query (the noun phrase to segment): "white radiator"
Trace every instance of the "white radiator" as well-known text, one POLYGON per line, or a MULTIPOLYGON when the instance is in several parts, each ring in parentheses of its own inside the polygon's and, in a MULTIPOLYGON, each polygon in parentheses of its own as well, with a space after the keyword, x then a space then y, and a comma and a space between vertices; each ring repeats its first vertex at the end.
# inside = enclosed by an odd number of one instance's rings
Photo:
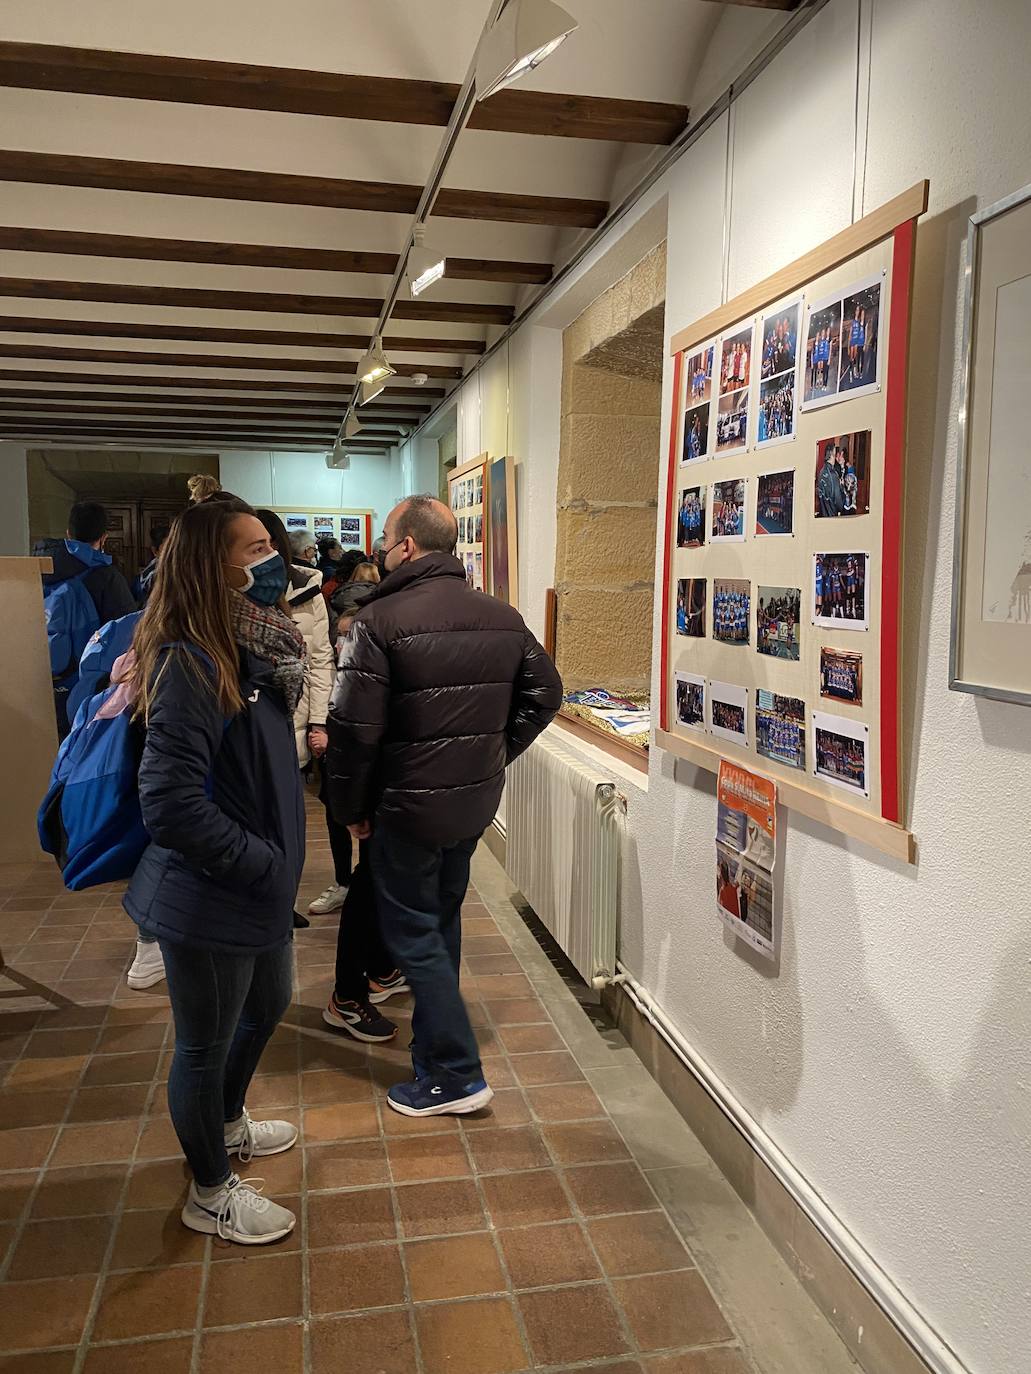
POLYGON ((506 793, 506 866, 511 879, 586 982, 600 987, 615 975, 620 856, 624 805, 611 780, 548 737, 541 737, 509 769, 506 793))

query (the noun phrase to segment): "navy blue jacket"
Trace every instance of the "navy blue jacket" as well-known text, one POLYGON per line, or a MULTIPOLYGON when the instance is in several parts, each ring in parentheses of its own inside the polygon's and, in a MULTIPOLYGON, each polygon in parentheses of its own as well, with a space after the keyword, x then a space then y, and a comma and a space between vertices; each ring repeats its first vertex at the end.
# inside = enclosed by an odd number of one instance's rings
POLYGON ((209 672, 201 661, 184 662, 183 651, 169 650, 151 707, 138 777, 143 820, 152 839, 130 882, 123 904, 143 933, 180 944, 229 953, 257 953, 277 948, 292 938, 293 906, 304 861, 304 811, 292 716, 272 681, 269 663, 241 651, 240 680, 244 709, 226 723, 215 694, 199 676, 209 672))

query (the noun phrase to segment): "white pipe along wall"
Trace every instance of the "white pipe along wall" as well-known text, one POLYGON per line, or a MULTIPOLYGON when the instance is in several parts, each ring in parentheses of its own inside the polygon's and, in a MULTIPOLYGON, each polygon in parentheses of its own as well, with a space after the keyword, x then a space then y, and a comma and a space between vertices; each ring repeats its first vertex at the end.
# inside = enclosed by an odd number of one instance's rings
MULTIPOLYGON (((850 1237, 931 1334, 938 1368, 982 1374, 1026 1374, 1031 1362, 1026 1181, 1031 1174, 1031 1115, 1027 1087, 1031 867, 1027 807, 1031 710, 948 691, 952 531, 962 370, 962 277, 966 217, 1031 180, 1031 104, 1026 97, 1031 7, 1023 0, 831 0, 733 104, 711 127, 459 394, 459 459, 509 452, 517 459, 521 605, 534 631, 543 632, 544 593, 554 580, 554 525, 559 441, 560 329, 631 265, 605 280, 606 257, 628 233, 668 207, 667 336, 927 176, 931 208, 918 227, 913 312, 904 562, 903 750, 908 820, 920 843, 917 866, 898 864, 793 813, 783 813, 781 960, 775 971, 725 939, 708 898, 715 818, 714 777, 653 750, 646 787, 631 786, 620 927, 621 963, 725 1097, 798 1175, 800 1191, 822 1200, 828 1228, 850 1237), (598 281, 586 300, 576 288, 598 281)), ((672 380, 666 360, 661 451, 640 480, 662 500, 672 380)), ((726 12, 713 50, 733 51, 738 15, 726 12)), ((401 456, 407 491, 416 477, 418 435, 401 456)), ((656 616, 652 664, 660 663, 656 616)))

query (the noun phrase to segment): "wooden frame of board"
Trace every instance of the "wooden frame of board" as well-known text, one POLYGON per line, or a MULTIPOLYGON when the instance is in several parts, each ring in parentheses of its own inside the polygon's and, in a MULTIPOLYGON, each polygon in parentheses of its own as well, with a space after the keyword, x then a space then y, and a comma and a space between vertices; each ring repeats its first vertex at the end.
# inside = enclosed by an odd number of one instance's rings
POLYGON ((448 504, 460 523, 460 530, 467 520, 480 518, 481 526, 481 540, 463 539, 460 534, 456 555, 467 569, 469 560, 473 559, 472 585, 480 590, 487 590, 490 572, 489 555, 489 482, 490 454, 484 451, 475 458, 454 468, 448 475, 448 504), (458 487, 470 479, 475 479, 478 474, 481 478, 481 500, 456 504, 458 487), (478 580, 476 575, 477 557, 479 561, 480 574, 478 580))
MULTIPOLYGON (((661 690, 656 746, 714 772, 725 757, 775 779, 782 803, 905 862, 915 862, 915 839, 903 824, 900 748, 900 596, 903 481, 905 462, 906 400, 915 221, 927 208, 928 184, 923 181, 802 257, 672 336, 674 365, 662 586, 661 690), (707 581, 741 574, 758 587, 765 572, 768 585, 799 585, 803 592, 799 626, 806 624, 806 591, 814 614, 808 654, 819 639, 812 588, 802 581, 814 538, 819 552, 832 553, 847 529, 854 548, 869 550, 864 600, 869 621, 861 641, 868 657, 864 707, 845 718, 867 732, 863 795, 851 793, 809 770, 810 753, 815 760, 815 739, 806 739, 805 768, 791 768, 756 753, 749 743, 724 742, 707 729, 694 729, 671 716, 672 681, 677 668, 705 677, 707 699, 711 684, 731 671, 706 672, 708 657, 726 665, 722 644, 692 660, 685 644, 707 644, 707 638, 677 638, 674 650, 676 572, 690 565, 677 543, 676 504, 692 467, 711 482, 739 478, 758 485, 758 476, 794 466, 794 503, 813 503, 816 457, 812 436, 836 431, 868 431, 882 461, 868 460, 880 487, 860 528, 852 521, 814 521, 812 530, 793 552, 792 583, 777 582, 768 565, 773 561, 784 578, 787 555, 771 555, 769 539, 748 563, 714 557, 710 538, 695 566, 707 581), (757 358, 755 324, 767 309, 787 310, 798 301, 797 362, 804 361, 802 322, 821 309, 823 295, 844 297, 875 277, 879 282, 877 382, 846 396, 838 389, 824 409, 811 399, 793 411, 794 460, 787 445, 767 448, 745 442, 736 461, 704 448, 702 458, 681 459, 686 354, 748 330, 753 360, 757 358), (887 331, 879 329, 887 309, 887 331)), ((743 658, 735 661, 736 681, 746 684, 746 717, 754 708, 756 688, 785 694, 787 687, 753 680, 764 671, 743 658)), ((818 728, 811 707, 821 711, 816 680, 783 678, 806 704, 807 735, 818 728)), ((760 394, 751 373, 743 385, 753 399, 760 394)), ((744 536, 754 503, 745 500, 744 536)), ((749 400, 749 436, 757 407, 749 400)), ((741 542, 731 548, 755 551, 755 543, 741 542)), ((795 364, 798 390, 805 370, 795 364)), ((717 348, 710 366, 715 387, 717 348)))

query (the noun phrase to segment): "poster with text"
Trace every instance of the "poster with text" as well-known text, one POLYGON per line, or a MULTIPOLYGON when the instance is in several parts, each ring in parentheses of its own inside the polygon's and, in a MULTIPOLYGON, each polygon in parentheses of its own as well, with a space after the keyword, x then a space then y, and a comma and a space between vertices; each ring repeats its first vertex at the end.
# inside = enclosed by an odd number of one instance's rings
POLYGON ((735 935, 769 958, 775 956, 776 930, 775 896, 772 876, 776 859, 776 783, 727 760, 721 760, 717 790, 716 865, 716 893, 717 911, 724 923, 735 935))

